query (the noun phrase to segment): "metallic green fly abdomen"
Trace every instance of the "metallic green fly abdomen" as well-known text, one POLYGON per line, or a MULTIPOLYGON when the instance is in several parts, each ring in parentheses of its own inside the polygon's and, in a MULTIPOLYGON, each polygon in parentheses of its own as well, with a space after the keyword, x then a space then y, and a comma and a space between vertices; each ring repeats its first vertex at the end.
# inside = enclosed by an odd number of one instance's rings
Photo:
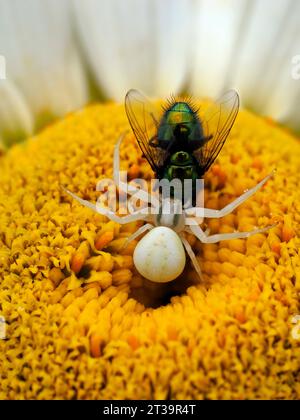
POLYGON ((191 179, 195 181, 199 176, 198 170, 198 166, 197 162, 189 152, 180 151, 171 155, 169 161, 166 165, 164 172, 162 174, 162 178, 168 179, 170 182, 174 179, 178 179, 183 182, 186 179, 191 179))
POLYGON ((194 181, 199 178, 197 168, 195 165, 185 166, 181 166, 169 165, 165 170, 162 175, 162 178, 171 181, 174 179, 179 179, 183 184, 184 180, 190 179, 194 181))
POLYGON ((180 151, 173 154, 172 155, 170 159, 170 163, 174 165, 183 166, 185 166, 193 164, 193 159, 191 154, 187 152, 184 151, 180 151))

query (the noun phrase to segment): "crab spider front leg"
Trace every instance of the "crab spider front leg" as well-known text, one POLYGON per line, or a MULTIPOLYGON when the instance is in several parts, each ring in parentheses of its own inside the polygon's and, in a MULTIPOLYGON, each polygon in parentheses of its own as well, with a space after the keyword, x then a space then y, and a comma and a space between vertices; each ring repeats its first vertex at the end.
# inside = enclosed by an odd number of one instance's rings
POLYGON ((114 152, 113 173, 113 177, 115 185, 122 191, 126 191, 129 195, 135 195, 135 198, 143 201, 147 203, 151 203, 151 199, 146 191, 144 191, 141 189, 136 188, 131 185, 128 184, 121 181, 120 176, 120 147, 127 133, 128 132, 124 132, 119 138, 114 148, 114 152))
POLYGON ((199 226, 195 224, 196 225, 190 225, 189 228, 186 228, 185 231, 192 233, 203 243, 216 243, 225 240, 236 239, 240 239, 247 238, 253 235, 260 233, 264 233, 268 231, 270 229, 276 226, 277 225, 271 225, 261 229, 256 229, 251 231, 245 232, 238 232, 219 234, 208 236, 205 233, 199 226))
MULTIPOLYGON (((249 198, 253 195, 274 175, 276 171, 275 170, 266 177, 259 183, 254 187, 244 193, 239 197, 231 203, 226 206, 220 210, 209 209, 203 208, 205 209, 200 209, 201 215, 205 218, 221 218, 229 214, 249 198)), ((191 208, 186 210, 186 215, 193 216, 198 209, 196 208, 191 208)))
POLYGON ((120 181, 119 177, 120 169, 120 147, 127 133, 128 132, 125 132, 120 135, 120 136, 114 147, 114 151, 113 170, 113 176, 114 182, 117 187, 119 187, 120 181))
POLYGON ((86 200, 82 199, 75 194, 68 190, 64 188, 63 188, 66 193, 67 193, 73 198, 81 204, 90 209, 102 215, 107 217, 111 220, 117 223, 121 224, 125 224, 140 220, 143 221, 147 221, 148 219, 148 215, 142 210, 125 216, 121 217, 117 215, 112 211, 99 205, 95 204, 92 203, 86 200))
MULTIPOLYGON (((111 220, 117 223, 121 224, 125 224, 140 220, 143 221, 147 221, 150 219, 144 209, 125 216, 121 217, 117 215, 112 211, 99 205, 91 203, 88 201, 80 198, 80 197, 63 187, 62 187, 67 194, 68 194, 81 204, 95 212, 96 212, 107 217, 111 220)), ((119 177, 120 165, 120 146, 125 137, 128 132, 124 132, 119 138, 115 146, 114 151, 114 161, 113 174, 115 185, 121 190, 127 191, 130 195, 135 194, 136 198, 150 203, 149 195, 144 191, 133 187, 129 185, 122 182, 119 177)))
POLYGON ((127 239, 122 247, 122 248, 126 248, 128 244, 138 237, 139 236, 148 231, 154 228, 154 227, 152 224, 148 223, 141 227, 135 232, 130 236, 127 239))

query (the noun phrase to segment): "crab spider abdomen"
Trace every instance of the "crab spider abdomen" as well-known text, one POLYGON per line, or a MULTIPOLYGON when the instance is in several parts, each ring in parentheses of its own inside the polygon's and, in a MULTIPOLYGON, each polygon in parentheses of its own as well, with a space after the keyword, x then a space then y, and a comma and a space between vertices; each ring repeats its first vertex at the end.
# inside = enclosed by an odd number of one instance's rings
POLYGON ((173 230, 167 227, 161 226, 155 228, 148 233, 140 240, 135 249, 133 257, 135 266, 142 276, 151 281, 158 283, 167 283, 177 278, 181 274, 184 269, 186 261, 185 251, 180 238, 173 230))

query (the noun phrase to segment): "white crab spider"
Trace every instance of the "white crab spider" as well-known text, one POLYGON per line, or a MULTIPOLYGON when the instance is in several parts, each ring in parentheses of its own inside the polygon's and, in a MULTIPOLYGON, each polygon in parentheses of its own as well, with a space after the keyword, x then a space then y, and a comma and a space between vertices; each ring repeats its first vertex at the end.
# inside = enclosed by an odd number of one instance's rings
MULTIPOLYGON (((140 220, 148 222, 128 238, 124 246, 144 233, 148 232, 136 246, 133 257, 136 268, 148 280, 158 283, 164 283, 172 281, 180 275, 185 267, 186 259, 184 248, 189 256, 198 275, 202 279, 201 269, 194 253, 184 234, 186 232, 194 234, 202 243, 216 243, 220 241, 241 238, 246 238, 253 235, 265 232, 276 225, 267 226, 261 229, 257 229, 247 232, 238 232, 209 235, 201 229, 195 216, 192 225, 186 225, 186 216, 190 220, 196 212, 196 208, 183 209, 181 200, 165 199, 160 203, 160 212, 156 215, 145 214, 142 210, 122 217, 118 216, 112 211, 82 199, 70 191, 65 189, 67 193, 83 205, 99 213, 120 224, 125 224, 140 220), (172 205, 173 212, 170 213, 170 200, 172 205)), ((274 175, 274 171, 251 189, 246 191, 238 198, 220 210, 202 208, 204 218, 222 218, 230 213, 254 194, 274 175)), ((138 193, 140 198, 144 201, 150 203, 150 199, 147 192, 137 189, 119 180, 120 159, 119 154, 120 145, 125 136, 125 133, 119 138, 114 151, 114 181, 120 190, 126 191, 130 194, 138 193)))

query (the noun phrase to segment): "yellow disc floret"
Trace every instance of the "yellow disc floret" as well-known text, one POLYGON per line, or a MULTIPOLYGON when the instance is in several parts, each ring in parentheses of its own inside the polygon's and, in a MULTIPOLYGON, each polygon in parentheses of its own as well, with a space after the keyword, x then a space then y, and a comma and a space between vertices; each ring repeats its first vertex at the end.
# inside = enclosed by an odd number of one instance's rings
MULTIPOLYGON (((96 184, 99 179, 112 176, 113 147, 118 137, 128 126, 123 106, 110 104, 93 106, 67 117, 21 145, 16 146, 0 158, 0 315, 6 324, 5 341, 0 335, 0 399, 50 399, 54 398, 105 399, 172 398, 176 399, 257 398, 296 399, 300 397, 300 340, 293 334, 300 311, 299 302, 300 282, 299 231, 300 209, 300 145, 298 140, 272 123, 242 110, 216 165, 206 176, 205 205, 209 208, 222 208, 245 190, 255 185, 276 167, 277 173, 262 190, 231 214, 221 219, 211 220, 206 224, 212 234, 247 230, 277 222, 277 227, 264 234, 259 234, 244 240, 234 240, 211 245, 200 244, 192 235, 186 237, 200 261, 204 279, 202 284, 189 264, 180 278, 171 284, 151 284, 140 276, 134 267, 132 255, 137 241, 122 249, 125 239, 140 226, 140 222, 121 227, 75 202, 63 191, 62 186, 93 202, 97 200, 96 184)), ((121 165, 134 177, 152 178, 149 166, 142 158, 132 134, 128 134, 121 152, 121 165)))

